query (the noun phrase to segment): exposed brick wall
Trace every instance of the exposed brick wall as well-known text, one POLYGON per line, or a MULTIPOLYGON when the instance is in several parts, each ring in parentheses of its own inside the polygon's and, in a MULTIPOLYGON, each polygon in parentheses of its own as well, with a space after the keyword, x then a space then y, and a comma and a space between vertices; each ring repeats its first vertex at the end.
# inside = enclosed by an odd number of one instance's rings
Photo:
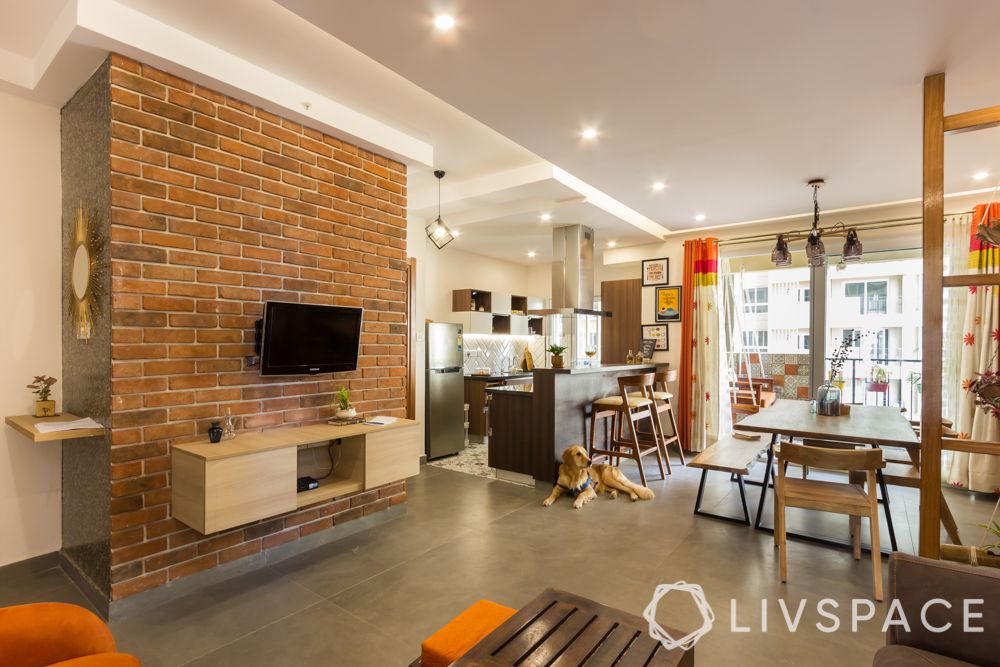
POLYGON ((405 501, 405 482, 339 499, 239 529, 204 537, 170 517, 170 444, 203 439, 210 422, 230 409, 240 430, 256 430, 324 420, 331 415, 332 392, 347 385, 360 412, 405 415, 406 166, 247 104, 122 57, 110 57, 111 134, 112 384, 111 487, 112 600, 122 598, 405 501), (358 372, 316 376, 261 378, 256 369, 245 369, 242 358, 253 353, 253 325, 267 299, 365 307, 358 372))

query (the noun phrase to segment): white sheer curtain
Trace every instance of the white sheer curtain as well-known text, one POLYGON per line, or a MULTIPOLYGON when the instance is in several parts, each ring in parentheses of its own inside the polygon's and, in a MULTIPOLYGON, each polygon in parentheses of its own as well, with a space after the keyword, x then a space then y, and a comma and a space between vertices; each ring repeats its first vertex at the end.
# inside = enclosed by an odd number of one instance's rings
MULTIPOLYGON (((942 415, 953 421, 957 421, 960 396, 964 393, 961 389, 960 368, 963 327, 968 298, 968 291, 964 289, 947 289, 943 306, 944 331, 943 336, 944 345, 943 354, 942 415)), ((972 233, 971 214, 963 214, 945 218, 944 275, 962 274, 967 271, 970 238, 972 233)), ((947 460, 943 468, 947 470, 949 465, 947 460)))

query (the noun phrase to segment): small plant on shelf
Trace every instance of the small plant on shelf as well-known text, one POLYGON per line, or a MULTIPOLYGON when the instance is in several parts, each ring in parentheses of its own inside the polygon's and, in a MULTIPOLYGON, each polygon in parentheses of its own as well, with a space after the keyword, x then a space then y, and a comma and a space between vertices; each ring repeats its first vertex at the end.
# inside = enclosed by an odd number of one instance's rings
POLYGON ((564 363, 563 354, 567 348, 557 344, 552 344, 546 349, 551 355, 551 364, 553 368, 564 368, 564 363))
POLYGON ((50 399, 52 386, 58 381, 53 377, 43 375, 41 376, 35 376, 33 382, 26 387, 30 389, 38 396, 35 406, 35 417, 49 417, 55 415, 55 401, 50 399))
POLYGON ((336 418, 341 419, 352 419, 357 416, 356 409, 352 406, 350 398, 350 390, 342 386, 336 394, 336 400, 338 408, 336 414, 336 418))

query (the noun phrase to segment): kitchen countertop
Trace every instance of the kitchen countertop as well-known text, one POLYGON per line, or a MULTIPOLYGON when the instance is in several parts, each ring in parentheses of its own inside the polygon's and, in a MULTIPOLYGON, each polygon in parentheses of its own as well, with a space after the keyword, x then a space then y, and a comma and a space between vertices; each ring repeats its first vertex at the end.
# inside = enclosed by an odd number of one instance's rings
POLYGON ((508 373, 504 373, 484 375, 464 374, 466 379, 495 382, 510 379, 532 377, 532 372, 528 372, 508 373))
POLYGON ((499 393, 518 396, 523 396, 530 397, 533 393, 533 386, 530 382, 525 384, 498 386, 485 388, 487 393, 499 393))
POLYGON ((593 366, 578 366, 563 368, 536 368, 534 372, 540 372, 556 374, 582 374, 608 372, 615 372, 628 370, 651 372, 656 370, 659 365, 654 363, 632 364, 623 364, 600 364, 593 366))

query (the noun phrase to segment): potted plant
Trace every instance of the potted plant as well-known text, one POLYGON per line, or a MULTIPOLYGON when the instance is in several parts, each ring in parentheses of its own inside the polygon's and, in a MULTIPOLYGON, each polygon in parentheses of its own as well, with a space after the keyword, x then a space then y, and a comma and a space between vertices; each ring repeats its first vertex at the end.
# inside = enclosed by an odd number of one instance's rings
POLYGON ((554 368, 564 368, 564 360, 562 354, 567 348, 564 346, 553 344, 548 347, 547 351, 551 354, 551 366, 554 368))
POLYGON ((356 409, 352 406, 350 399, 350 390, 342 386, 340 390, 336 393, 336 398, 338 409, 335 416, 338 419, 346 420, 355 418, 357 415, 356 409))
POLYGON ((871 392, 884 393, 888 391, 888 378, 886 370, 882 367, 878 365, 874 365, 870 373, 870 377, 866 389, 871 392))
POLYGON ((51 388, 58 380, 53 377, 43 375, 41 376, 35 376, 33 382, 26 387, 30 389, 38 396, 35 405, 35 417, 50 417, 56 415, 55 400, 50 400, 51 388))

